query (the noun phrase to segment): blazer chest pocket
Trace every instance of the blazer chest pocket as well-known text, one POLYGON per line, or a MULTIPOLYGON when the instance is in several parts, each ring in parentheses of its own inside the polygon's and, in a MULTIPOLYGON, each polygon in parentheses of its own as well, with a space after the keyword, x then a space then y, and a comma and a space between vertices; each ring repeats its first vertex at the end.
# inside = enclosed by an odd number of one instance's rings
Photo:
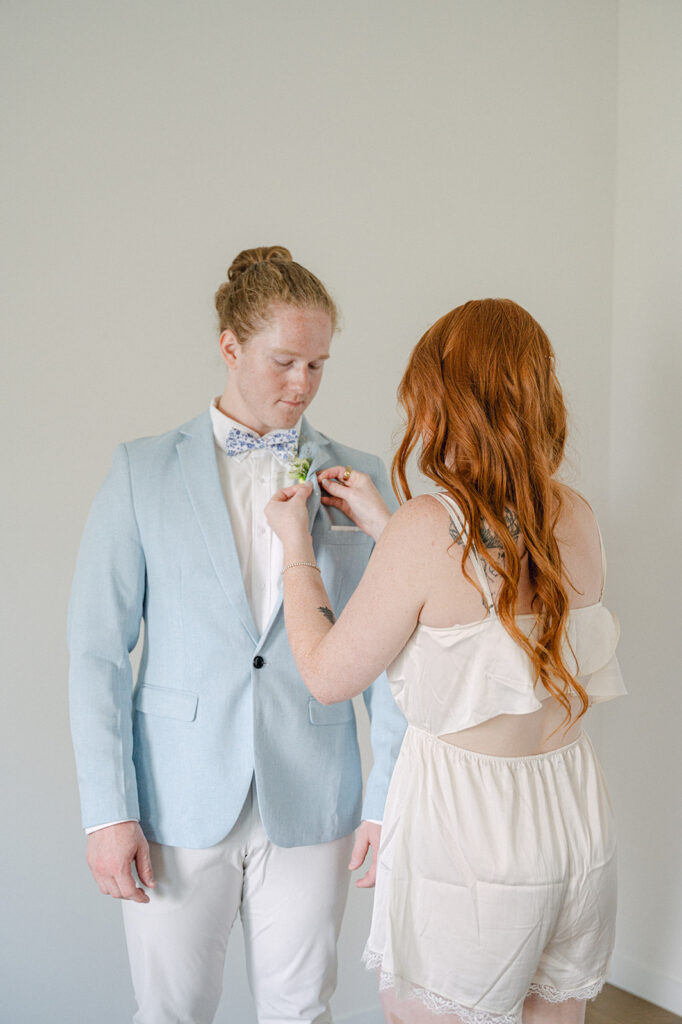
POLYGON ((351 721, 355 717, 351 700, 329 705, 323 705, 314 698, 310 698, 308 704, 308 715, 310 723, 314 725, 334 725, 343 724, 351 721))
POLYGON ((326 528, 322 536, 322 541, 323 545, 336 545, 351 546, 368 545, 373 542, 370 537, 363 531, 359 528, 333 525, 326 528))
POLYGON ((135 710, 139 712, 189 722, 195 720, 198 702, 198 696, 188 691, 145 684, 140 684, 136 691, 134 701, 135 710))

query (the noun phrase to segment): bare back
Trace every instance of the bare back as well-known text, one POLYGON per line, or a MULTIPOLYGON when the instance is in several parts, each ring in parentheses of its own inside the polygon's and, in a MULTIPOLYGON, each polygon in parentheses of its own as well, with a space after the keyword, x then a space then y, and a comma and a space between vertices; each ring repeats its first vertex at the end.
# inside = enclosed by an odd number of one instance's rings
MULTIPOLYGON (((478 590, 464 575, 462 559, 463 545, 457 539, 457 531, 443 505, 424 495, 420 500, 422 507, 430 585, 418 619, 421 625, 438 629, 477 622, 487 616, 487 605, 478 590)), ((462 748, 497 756, 531 756, 561 747, 577 738, 581 730, 581 721, 566 730, 563 724, 565 712, 554 698, 543 700, 541 709, 530 714, 516 715, 501 714, 478 725, 453 733, 442 734, 440 738, 462 748)), ((589 608, 600 601, 603 586, 602 551, 598 527, 592 510, 578 493, 564 487, 562 508, 556 530, 571 610, 589 608)), ((524 544, 519 531, 518 546, 521 563, 517 612, 520 627, 530 629, 533 623, 531 605, 534 593, 529 576, 524 544)), ((489 553, 498 561, 504 557, 497 538, 484 526, 483 535, 489 553)), ((502 578, 486 564, 485 573, 493 599, 497 601, 502 578)), ((467 568, 471 579, 477 579, 470 559, 467 568)), ((575 697, 573 703, 574 715, 581 705, 575 697)))

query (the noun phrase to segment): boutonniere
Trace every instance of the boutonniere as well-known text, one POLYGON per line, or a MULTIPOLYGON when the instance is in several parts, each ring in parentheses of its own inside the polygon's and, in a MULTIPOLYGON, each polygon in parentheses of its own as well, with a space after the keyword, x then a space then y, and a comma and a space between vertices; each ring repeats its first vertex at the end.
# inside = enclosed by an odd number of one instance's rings
POLYGON ((305 443, 296 454, 292 455, 288 462, 288 473, 291 478, 297 482, 305 482, 312 462, 313 453, 311 444, 305 443))

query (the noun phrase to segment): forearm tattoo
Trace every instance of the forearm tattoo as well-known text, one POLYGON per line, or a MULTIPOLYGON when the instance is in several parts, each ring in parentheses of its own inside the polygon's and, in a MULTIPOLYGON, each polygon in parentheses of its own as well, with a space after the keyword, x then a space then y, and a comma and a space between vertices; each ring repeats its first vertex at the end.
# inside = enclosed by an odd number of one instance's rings
POLYGON ((332 610, 326 606, 322 606, 318 608, 318 609, 327 620, 333 625, 336 623, 336 618, 332 610))

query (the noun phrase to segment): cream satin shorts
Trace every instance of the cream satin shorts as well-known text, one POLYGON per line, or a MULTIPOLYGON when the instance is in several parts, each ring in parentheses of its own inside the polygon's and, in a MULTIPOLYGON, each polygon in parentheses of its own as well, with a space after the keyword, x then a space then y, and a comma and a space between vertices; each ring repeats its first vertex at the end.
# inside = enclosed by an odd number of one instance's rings
POLYGON ((597 758, 587 735, 552 753, 520 758, 493 757, 463 750, 409 726, 393 776, 384 819, 371 931, 363 959, 368 967, 380 967, 382 987, 394 987, 398 998, 416 998, 435 1013, 456 1012, 466 1024, 520 1024, 523 1001, 531 991, 552 1002, 594 997, 604 983, 613 946, 616 905, 616 853, 610 801, 597 758))

